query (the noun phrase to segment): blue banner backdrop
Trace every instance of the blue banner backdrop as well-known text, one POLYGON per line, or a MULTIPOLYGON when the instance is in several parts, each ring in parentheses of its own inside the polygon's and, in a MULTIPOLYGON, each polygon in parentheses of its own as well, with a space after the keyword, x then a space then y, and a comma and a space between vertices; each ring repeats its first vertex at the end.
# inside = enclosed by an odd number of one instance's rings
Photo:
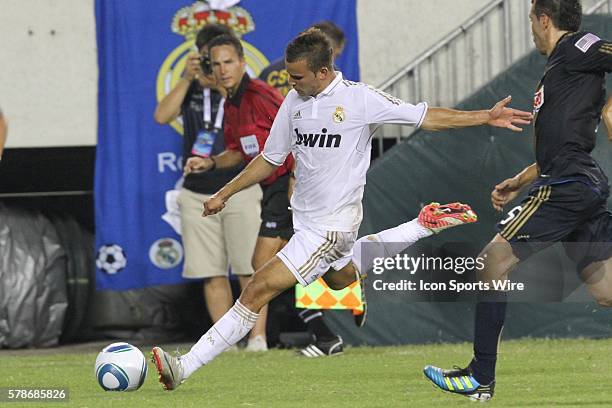
POLYGON ((161 216, 168 211, 165 201, 166 192, 173 189, 182 174, 181 141, 182 126, 180 120, 169 126, 160 126, 154 122, 153 115, 157 102, 174 86, 182 71, 187 53, 192 49, 195 30, 209 21, 223 20, 241 34, 250 74, 255 76, 271 61, 282 56, 288 41, 311 24, 323 20, 332 20, 346 32, 347 45, 337 64, 347 79, 359 80, 356 0, 284 0, 281 8, 278 1, 246 0, 223 12, 213 12, 205 1, 95 0, 97 31, 99 78, 99 116, 95 182, 95 194, 97 266, 96 274, 98 290, 126 290, 155 285, 180 283, 183 253, 179 235, 161 216))

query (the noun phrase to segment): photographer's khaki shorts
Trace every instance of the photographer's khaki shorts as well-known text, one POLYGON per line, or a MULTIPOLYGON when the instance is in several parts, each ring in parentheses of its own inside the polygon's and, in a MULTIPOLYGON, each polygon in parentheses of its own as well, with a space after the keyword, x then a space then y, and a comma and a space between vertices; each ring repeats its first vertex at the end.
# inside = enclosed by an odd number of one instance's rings
POLYGON ((246 276, 254 274, 251 262, 261 222, 260 218, 262 193, 260 186, 257 184, 232 196, 221 213, 202 218, 203 204, 211 195, 198 194, 183 188, 178 198, 181 215, 182 238, 185 254, 183 277, 188 278, 203 278, 228 275, 230 265, 233 274, 246 276))

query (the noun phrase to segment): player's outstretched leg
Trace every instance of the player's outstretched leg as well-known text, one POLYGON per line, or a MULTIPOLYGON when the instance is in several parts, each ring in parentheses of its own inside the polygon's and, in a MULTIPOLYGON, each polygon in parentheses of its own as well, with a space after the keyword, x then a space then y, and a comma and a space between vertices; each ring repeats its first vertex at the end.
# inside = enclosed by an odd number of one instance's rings
POLYGON ((278 257, 274 257, 259 270, 248 283, 241 295, 232 308, 215 323, 185 355, 176 357, 172 356, 159 347, 154 347, 152 351, 152 360, 158 372, 160 381, 166 391, 174 390, 199 368, 211 362, 214 358, 246 336, 256 323, 259 310, 280 293, 296 284, 297 280, 284 264, 280 261, 278 257))
POLYGON ((495 381, 485 385, 479 383, 474 377, 470 367, 462 368, 457 367, 447 370, 427 365, 423 371, 425 376, 439 388, 445 391, 462 395, 476 401, 486 401, 492 398, 494 393, 495 381))
MULTIPOLYGON (((159 380, 165 390, 170 391, 175 389, 180 385, 194 372, 202 366, 207 364, 224 351, 245 337, 254 326, 259 315, 253 312, 237 300, 233 307, 212 326, 191 349, 189 353, 182 356, 172 356, 160 347, 152 347, 152 361, 155 365, 159 376, 159 380)), ((247 285, 245 292, 249 289, 247 285)))
POLYGON ((372 268, 374 258, 392 257, 400 253, 418 241, 440 231, 457 226, 477 222, 477 216, 468 204, 456 203, 447 204, 431 203, 422 208, 418 217, 396 227, 362 237, 355 242, 352 261, 357 271, 357 278, 360 282, 361 287, 362 301, 364 305, 364 313, 354 315, 356 325, 361 328, 365 323, 367 315, 367 304, 365 296, 365 278, 368 271, 372 268), (363 242, 367 245, 362 246, 363 242))

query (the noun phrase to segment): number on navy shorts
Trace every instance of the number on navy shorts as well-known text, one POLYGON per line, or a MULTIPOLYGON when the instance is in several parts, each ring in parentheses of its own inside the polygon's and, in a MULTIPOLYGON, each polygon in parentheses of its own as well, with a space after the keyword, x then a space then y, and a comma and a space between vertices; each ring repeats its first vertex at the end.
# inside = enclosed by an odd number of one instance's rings
POLYGON ((522 208, 522 206, 520 205, 515 207, 508 213, 508 214, 506 218, 500 222, 501 225, 505 225, 511 221, 521 212, 522 208))

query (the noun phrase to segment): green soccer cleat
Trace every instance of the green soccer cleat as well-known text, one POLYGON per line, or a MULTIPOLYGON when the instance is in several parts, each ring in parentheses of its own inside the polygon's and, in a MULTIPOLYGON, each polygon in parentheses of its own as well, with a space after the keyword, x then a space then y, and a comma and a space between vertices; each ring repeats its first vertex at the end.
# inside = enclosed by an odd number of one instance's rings
POLYGON ((172 356, 159 347, 152 347, 151 360, 155 364, 159 377, 159 381, 163 386, 166 391, 176 390, 175 389, 184 382, 183 375, 183 369, 180 363, 180 358, 172 356))
POLYGON ((471 400, 484 402, 490 400, 494 394, 495 380, 487 385, 482 385, 475 379, 471 370, 469 367, 463 369, 456 366, 453 369, 447 370, 428 365, 423 370, 425 376, 440 389, 444 391, 449 392, 467 397, 471 400))

